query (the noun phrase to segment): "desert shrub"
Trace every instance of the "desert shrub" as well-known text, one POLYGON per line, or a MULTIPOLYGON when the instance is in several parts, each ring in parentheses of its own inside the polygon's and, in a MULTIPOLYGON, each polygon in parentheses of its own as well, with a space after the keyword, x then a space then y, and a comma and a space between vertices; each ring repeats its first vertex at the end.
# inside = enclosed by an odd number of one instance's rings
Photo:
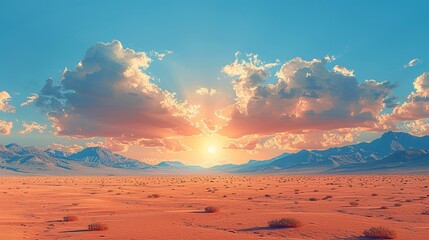
POLYGON ((293 218, 284 218, 280 219, 272 220, 268 222, 268 226, 271 228, 295 228, 300 227, 302 226, 302 222, 297 219, 293 218))
POLYGON ((209 206, 210 207, 206 207, 204 210, 205 213, 215 213, 220 211, 221 210, 217 207, 209 206))
POLYGON ((386 206, 381 206, 380 209, 388 209, 388 207, 386 206))
POLYGON ((98 223, 93 223, 88 225, 88 230, 91 231, 104 231, 108 229, 108 228, 107 224, 96 222, 98 223))
POLYGON ((359 203, 355 201, 351 201, 350 203, 349 201, 350 206, 357 207, 355 206, 359 206, 359 203))
POLYGON ((309 198, 309 201, 317 201, 317 198, 311 197, 313 198, 309 198))
POLYGON ((363 234, 366 237, 376 239, 392 239, 396 238, 397 235, 396 232, 390 229, 385 227, 380 226, 378 227, 371 227, 371 228, 364 231, 363 234))
POLYGON ((158 194, 152 194, 147 197, 149 198, 158 198, 161 196, 158 194))
POLYGON ((78 217, 76 216, 71 215, 69 216, 65 216, 63 217, 63 221, 67 222, 70 221, 77 221, 78 219, 78 217))
POLYGON ((395 203, 394 205, 395 207, 399 207, 403 205, 399 203, 395 203))
POLYGON ((429 215, 429 210, 423 210, 421 214, 424 215, 429 215))

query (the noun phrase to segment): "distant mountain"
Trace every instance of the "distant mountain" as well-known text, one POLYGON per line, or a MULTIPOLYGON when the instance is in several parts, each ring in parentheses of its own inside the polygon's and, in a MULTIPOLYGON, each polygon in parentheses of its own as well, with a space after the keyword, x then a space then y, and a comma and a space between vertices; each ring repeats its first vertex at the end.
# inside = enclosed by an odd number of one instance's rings
POLYGON ((331 148, 324 150, 302 150, 296 153, 286 153, 265 161, 250 160, 244 164, 228 164, 216 166, 207 169, 196 166, 188 166, 178 161, 167 161, 152 165, 114 153, 107 149, 99 147, 90 147, 75 153, 70 153, 49 149, 45 150, 35 147, 23 147, 17 144, 0 145, 0 175, 32 174, 37 175, 131 175, 154 174, 180 174, 203 173, 235 173, 268 174, 272 173, 293 174, 318 174, 379 173, 429 173, 429 136, 419 137, 400 132, 386 132, 379 138, 368 143, 364 142, 347 146, 331 148))
POLYGON ((179 162, 164 162, 157 165, 150 165, 143 162, 125 157, 121 155, 112 153, 110 150, 99 147, 90 147, 76 153, 71 154, 57 150, 45 150, 35 147, 23 147, 17 144, 9 144, 5 146, 0 145, 0 170, 0 174, 6 174, 10 175, 17 174, 56 175, 135 175, 146 173, 161 173, 159 172, 171 173, 183 171, 201 169, 203 168, 192 166, 188 166, 179 162))
MULTIPOLYGON (((248 163, 243 165, 227 166, 216 166, 215 168, 231 172, 252 173, 293 172, 302 173, 320 173, 325 172, 331 169, 339 169, 338 172, 348 167, 341 168, 341 166, 354 166, 354 168, 359 168, 359 166, 370 166, 366 163, 376 162, 380 161, 380 164, 384 164, 381 160, 398 151, 414 149, 421 149, 425 150, 429 149, 429 136, 417 137, 406 133, 398 132, 386 132, 379 138, 368 143, 364 142, 357 144, 341 147, 330 148, 325 150, 302 150, 296 153, 283 155, 266 161, 259 161, 256 165, 248 163)), ((429 159, 423 156, 421 161, 428 162, 429 159)), ((386 165, 385 171, 389 171, 390 166, 386 165)), ((379 164, 381 170, 383 170, 379 164)))

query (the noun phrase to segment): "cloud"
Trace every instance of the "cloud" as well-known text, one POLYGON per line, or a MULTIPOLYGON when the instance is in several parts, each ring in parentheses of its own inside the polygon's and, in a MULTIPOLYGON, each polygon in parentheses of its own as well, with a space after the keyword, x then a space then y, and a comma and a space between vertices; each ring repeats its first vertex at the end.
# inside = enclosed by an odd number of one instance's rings
POLYGON ((174 93, 162 89, 151 81, 151 77, 145 72, 152 61, 145 52, 137 52, 131 49, 123 48, 119 41, 113 41, 109 43, 97 43, 86 52, 85 56, 77 65, 74 70, 65 69, 61 82, 56 86, 51 78, 47 80, 35 103, 37 107, 51 119, 56 130, 56 134, 82 138, 101 137, 111 138, 118 141, 131 141, 143 138, 147 139, 177 136, 184 136, 198 134, 199 130, 193 126, 193 118, 198 112, 198 106, 177 99, 174 93))
POLYGON ((271 149, 269 148, 279 149, 284 151, 291 152, 297 151, 303 149, 326 149, 328 148, 342 146, 347 144, 351 144, 360 133, 360 130, 356 129, 336 129, 338 130, 319 131, 321 130, 310 131, 306 131, 302 133, 294 134, 278 134, 266 140, 262 145, 263 148, 271 149))
POLYGON ((216 95, 217 91, 216 89, 211 89, 202 87, 202 88, 197 89, 196 92, 197 94, 201 95, 205 95, 212 96, 216 95))
POLYGON ((21 107, 24 106, 31 104, 37 100, 38 96, 38 94, 34 93, 31 94, 31 95, 27 97, 27 100, 20 105, 21 107))
POLYGON ((344 128, 371 127, 378 122, 378 117, 395 85, 386 81, 380 82, 369 80, 359 83, 354 76, 327 70, 325 66, 326 60, 314 59, 310 61, 306 61, 296 57, 282 65, 280 71, 275 75, 279 78, 276 83, 263 84, 270 75, 269 69, 274 65, 263 63, 257 59, 248 61, 236 59, 233 63, 224 67, 223 71, 230 76, 239 77, 232 81, 236 96, 236 102, 220 111, 220 115, 229 122, 220 130, 220 134, 235 138, 251 134, 268 135, 280 133, 295 133, 305 130, 331 130, 344 128))
POLYGON ((401 104, 393 109, 392 118, 394 120, 417 120, 422 119, 429 118, 429 72, 425 72, 416 78, 413 84, 414 86, 415 92, 413 92, 408 96, 406 101, 401 104))
POLYGON ((163 148, 163 149, 168 151, 169 152, 179 152, 190 151, 191 149, 190 147, 184 144, 180 138, 159 138, 157 139, 143 139, 139 140, 138 144, 141 146, 146 147, 150 147, 163 148))
POLYGON ((415 120, 417 121, 412 121, 404 124, 404 128, 410 133, 417 136, 422 136, 429 135, 429 122, 426 120, 415 120))
POLYGON ((53 143, 44 147, 42 148, 46 150, 48 149, 55 150, 72 153, 82 150, 83 148, 82 146, 75 144, 69 145, 65 145, 57 143, 53 143))
POLYGON ((0 135, 9 135, 13 126, 13 123, 12 122, 8 122, 1 120, 0 121, 0 135))
POLYGON ((354 77, 354 70, 348 70, 347 68, 337 65, 336 64, 333 68, 334 71, 341 74, 345 76, 352 77, 354 77))
POLYGON ((4 91, 1 91, 0 94, 0 111, 7 112, 15 113, 15 109, 10 103, 11 97, 8 92, 4 91))
POLYGON ((164 57, 173 53, 173 51, 167 50, 162 53, 154 51, 150 51, 150 55, 156 57, 159 61, 163 60, 164 57))
POLYGON ((404 68, 412 67, 422 62, 421 61, 421 60, 417 58, 415 58, 411 60, 405 65, 404 64, 404 68))
POLYGON ((40 133, 44 133, 43 132, 47 127, 47 125, 42 125, 38 123, 34 122, 29 123, 25 122, 23 122, 23 129, 18 133, 24 135, 24 134, 28 134, 36 130, 37 131, 40 133))

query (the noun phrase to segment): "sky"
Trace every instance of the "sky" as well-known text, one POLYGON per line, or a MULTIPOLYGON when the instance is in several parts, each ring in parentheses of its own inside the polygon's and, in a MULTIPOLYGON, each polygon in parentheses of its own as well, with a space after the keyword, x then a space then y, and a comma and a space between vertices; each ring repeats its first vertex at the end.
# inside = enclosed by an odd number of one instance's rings
POLYGON ((401 131, 420 136, 429 134, 429 34, 427 30, 429 3, 424 1, 240 1, 0 1, 0 144, 17 143, 23 145, 77 152, 85 147, 98 146, 108 148, 117 153, 153 164, 167 160, 179 160, 187 164, 206 166, 230 163, 244 163, 251 159, 269 159, 285 152, 294 152, 304 149, 322 149, 373 140, 386 131, 401 131))

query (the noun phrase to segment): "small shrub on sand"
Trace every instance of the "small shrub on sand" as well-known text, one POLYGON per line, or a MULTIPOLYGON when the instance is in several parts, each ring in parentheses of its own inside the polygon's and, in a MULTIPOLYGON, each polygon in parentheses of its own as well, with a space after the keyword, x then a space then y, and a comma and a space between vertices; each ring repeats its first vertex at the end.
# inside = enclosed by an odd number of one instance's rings
POLYGON ((424 215, 429 215, 429 210, 423 210, 421 214, 424 215))
POLYGON ((396 238, 397 235, 396 232, 390 229, 385 227, 380 226, 378 227, 371 227, 371 228, 364 231, 363 234, 366 237, 376 239, 392 239, 396 238))
POLYGON ((78 221, 78 217, 76 216, 71 215, 69 216, 65 216, 63 217, 63 221, 67 222, 70 221, 78 221))
POLYGON ((317 201, 317 198, 311 197, 313 198, 309 198, 309 201, 317 201))
POLYGON ((88 230, 91 231, 104 231, 108 229, 108 228, 107 224, 96 222, 98 223, 93 223, 88 225, 88 230))
POLYGON ((284 218, 280 219, 272 220, 268 222, 268 226, 271 228, 295 228, 300 227, 302 226, 302 222, 297 219, 293 218, 284 218))
POLYGON ((399 203, 395 203, 394 205, 395 207, 399 207, 403 205, 399 203))
POLYGON ((211 207, 206 207, 204 210, 205 213, 215 213, 220 211, 221 210, 217 207, 215 207, 209 206, 211 207))
POLYGON ((158 194, 152 194, 147 197, 149 198, 158 198, 161 196, 158 194))
POLYGON ((355 201, 351 201, 350 203, 349 201, 350 206, 354 207, 359 206, 359 203, 355 201))
POLYGON ((380 209, 388 209, 388 207, 386 206, 381 206, 380 209))

